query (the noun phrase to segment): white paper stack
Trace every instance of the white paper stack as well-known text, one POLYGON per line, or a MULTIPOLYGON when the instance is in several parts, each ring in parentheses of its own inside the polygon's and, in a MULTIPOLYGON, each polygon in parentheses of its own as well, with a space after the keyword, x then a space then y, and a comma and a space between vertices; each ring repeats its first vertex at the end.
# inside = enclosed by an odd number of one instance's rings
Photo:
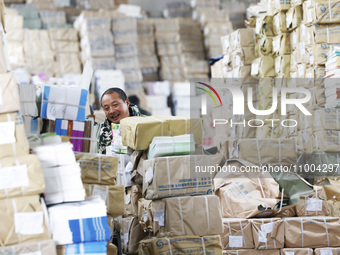
POLYGON ((34 85, 19 85, 19 94, 21 106, 21 114, 24 116, 31 116, 35 117, 38 116, 38 111, 36 101, 36 86, 34 85))
POLYGON ((193 136, 193 134, 186 134, 188 135, 183 135, 171 137, 162 136, 160 137, 155 137, 149 147, 148 159, 154 158, 156 157, 176 155, 184 155, 189 154, 195 151, 195 144, 193 136))
POLYGON ((94 74, 96 85, 96 89, 99 100, 100 99, 103 93, 108 89, 112 87, 117 87, 120 88, 125 91, 125 84, 124 86, 125 80, 124 75, 121 70, 96 70, 94 74), (112 81, 114 81, 114 86, 113 86, 112 81))
POLYGON ((80 201, 85 200, 85 191, 81 179, 81 171, 79 166, 76 162, 74 154, 72 150, 72 145, 68 143, 60 143, 62 144, 41 146, 33 148, 33 152, 39 157, 44 173, 46 187, 45 194, 46 204, 53 204, 65 202, 80 201))
POLYGON ((175 109, 175 115, 178 116, 189 118, 200 118, 201 114, 201 101, 200 96, 197 96, 196 87, 197 86, 194 86, 188 82, 175 82, 172 89, 173 101, 175 109))
POLYGON ((89 197, 86 201, 75 203, 62 204, 50 207, 48 210, 50 218, 51 231, 54 239, 57 245, 88 242, 99 241, 109 241, 111 233, 107 223, 106 204, 99 196, 89 197))

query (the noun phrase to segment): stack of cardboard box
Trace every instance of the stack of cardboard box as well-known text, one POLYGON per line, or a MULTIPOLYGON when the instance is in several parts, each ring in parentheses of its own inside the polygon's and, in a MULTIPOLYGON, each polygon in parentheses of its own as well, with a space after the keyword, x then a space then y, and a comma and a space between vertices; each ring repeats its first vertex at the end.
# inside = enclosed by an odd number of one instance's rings
POLYGON ((159 62, 157 56, 155 42, 155 37, 154 32, 155 28, 154 21, 149 19, 139 20, 137 22, 138 41, 137 45, 138 55, 139 62, 143 77, 143 81, 155 81, 159 80, 158 72, 159 62))
MULTIPOLYGON (((22 253, 35 252, 42 254, 56 254, 54 241, 50 239, 48 217, 43 199, 40 199, 40 194, 44 192, 45 188, 44 175, 38 158, 34 155, 29 155, 29 148, 27 139, 25 134, 22 117, 19 115, 20 105, 18 88, 13 73, 9 72, 7 55, 6 50, 6 41, 3 24, 0 21, 0 35, 2 44, 0 50, 0 61, 1 65, 0 74, 1 78, 0 87, 1 88, 0 97, 1 102, 0 107, 1 136, 0 149, 0 172, 1 178, 0 191, 1 223, 2 227, 0 235, 0 249, 6 251, 22 253)), ((5 7, 0 3, 0 11, 5 7)))

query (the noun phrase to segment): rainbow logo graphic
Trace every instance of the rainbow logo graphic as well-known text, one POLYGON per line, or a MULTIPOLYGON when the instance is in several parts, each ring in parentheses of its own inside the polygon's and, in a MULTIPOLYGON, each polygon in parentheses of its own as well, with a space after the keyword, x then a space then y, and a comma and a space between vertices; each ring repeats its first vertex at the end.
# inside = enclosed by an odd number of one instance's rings
MULTIPOLYGON (((195 82, 201 85, 205 86, 211 90, 217 97, 222 107, 222 102, 220 97, 216 90, 211 86, 205 83, 199 82, 195 82)), ((207 93, 213 100, 215 104, 216 107, 217 105, 217 103, 212 93, 208 90, 204 88, 198 87, 197 88, 207 93)))

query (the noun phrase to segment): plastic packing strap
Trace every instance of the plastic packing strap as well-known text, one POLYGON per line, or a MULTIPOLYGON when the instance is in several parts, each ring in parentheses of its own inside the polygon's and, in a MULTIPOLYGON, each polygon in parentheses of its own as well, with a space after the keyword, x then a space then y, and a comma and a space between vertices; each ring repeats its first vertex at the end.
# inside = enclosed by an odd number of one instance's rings
MULTIPOLYGON (((268 248, 267 241, 268 241, 266 237, 266 243, 265 241, 266 247, 267 250, 268 248)), ((264 223, 264 219, 262 219, 262 226, 264 223)), ((260 229, 260 231, 261 231, 261 230, 260 229)), ((267 236, 267 233, 266 234, 267 236)))
POLYGON ((332 17, 331 4, 330 0, 328 0, 328 5, 329 11, 328 9, 329 13, 329 19, 331 23, 332 21, 332 17))
MULTIPOLYGON (((16 143, 14 143, 16 142, 12 143, 13 155, 16 159, 17 156, 16 147, 16 143)), ((11 118, 10 114, 8 112, 7 114, 7 118, 8 122, 11 122, 12 121, 11 118)), ((16 123, 15 124, 16 126, 16 123)))
POLYGON ((164 238, 167 240, 169 248, 170 254, 170 255, 174 255, 173 254, 171 246, 171 243, 169 238, 164 238))
POLYGON ((84 243, 79 243, 79 249, 80 255, 85 255, 84 243))
POLYGON ((102 183, 101 182, 101 158, 102 160, 101 154, 96 155, 98 156, 98 184, 102 183))
POLYGON ((83 222, 82 218, 81 207, 79 203, 78 203, 76 205, 78 208, 79 215, 78 213, 79 219, 78 218, 79 222, 80 232, 81 243, 85 242, 84 241, 84 231, 83 222))
POLYGON ((179 208, 181 220, 182 230, 183 235, 187 235, 186 234, 184 226, 183 214, 182 210, 181 201, 181 197, 177 197, 178 201, 179 208))
POLYGON ((106 188, 106 199, 107 211, 109 208, 110 201, 109 196, 109 187, 107 184, 105 188, 106 188))
POLYGON ((327 225, 326 218, 322 219, 324 220, 325 227, 327 238, 327 247, 331 247, 330 246, 329 234, 327 225))
POLYGON ((77 104, 64 103, 56 102, 53 100, 52 101, 43 99, 42 102, 46 103, 55 104, 69 106, 80 108, 84 108, 84 110, 86 106, 81 105, 77 104))
POLYGON ((206 251, 205 244, 204 237, 201 237, 202 242, 203 254, 204 255, 206 255, 206 251))
POLYGON ((166 157, 167 170, 168 178, 168 186, 169 194, 171 197, 171 185, 170 172, 169 161, 169 157, 166 157))
POLYGON ((256 138, 255 142, 256 141, 257 150, 258 154, 258 159, 260 167, 262 165, 261 162, 261 156, 259 146, 259 142, 257 138, 256 138))
POLYGON ((304 197, 305 203, 305 216, 307 216, 307 197, 304 197))
POLYGON ((245 239, 244 232, 241 220, 239 219, 240 228, 242 233, 242 237, 244 244, 244 248, 248 248, 247 247, 245 239))
POLYGON ((43 211, 44 216, 48 231, 48 234, 49 238, 52 238, 51 225, 50 227, 49 217, 46 204, 45 201, 43 197, 42 198, 41 196, 40 201, 42 205, 43 211))
MULTIPOLYGON (((14 211, 14 216, 17 212, 17 208, 16 204, 15 199, 11 199, 12 201, 12 203, 14 211)), ((18 239, 18 243, 20 244, 22 242, 21 237, 21 233, 19 232, 17 233, 18 239)))
POLYGON ((236 250, 237 255, 239 255, 239 250, 236 250))
POLYGON ((265 201, 266 208, 264 209, 267 210, 268 209, 268 205, 267 201, 263 188, 262 184, 259 177, 257 178, 260 186, 263 197, 265 201))
POLYGON ((207 196, 204 196, 205 200, 206 208, 207 221, 208 225, 208 232, 210 233, 211 228, 210 227, 210 218, 209 209, 209 205, 207 196))
POLYGON ((164 127, 163 123, 164 121, 152 116, 149 117, 153 119, 154 119, 160 122, 161 122, 162 127, 161 136, 163 136, 164 127))
MULTIPOLYGON (((277 247, 276 242, 276 238, 272 238, 274 245, 274 249, 278 248, 277 247)), ((274 224, 273 221, 272 217, 270 220, 272 224, 274 224)))
POLYGON ((329 27, 330 26, 326 25, 326 33, 327 39, 327 43, 329 43, 329 27))
POLYGON ((302 245, 301 243, 301 248, 304 248, 304 233, 303 224, 303 220, 306 218, 298 218, 300 219, 301 227, 301 235, 302 235, 301 239, 302 245))
MULTIPOLYGON (((318 189, 319 188, 315 187, 315 196, 317 200, 318 198, 318 189)), ((316 209, 315 214, 317 217, 318 212, 316 209)))

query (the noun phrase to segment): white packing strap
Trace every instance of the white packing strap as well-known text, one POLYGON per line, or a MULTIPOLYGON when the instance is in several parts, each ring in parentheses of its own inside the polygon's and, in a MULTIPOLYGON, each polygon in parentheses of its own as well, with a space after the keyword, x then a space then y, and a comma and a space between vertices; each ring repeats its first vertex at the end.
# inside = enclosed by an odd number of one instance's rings
POLYGON ((49 220, 49 215, 47 209, 47 207, 45 201, 43 197, 41 197, 40 199, 41 205, 42 203, 43 212, 45 219, 46 225, 48 230, 48 234, 49 238, 52 238, 51 228, 49 220))
POLYGON ((76 204, 78 208, 79 216, 79 220, 78 218, 79 222, 80 233, 81 243, 85 242, 84 241, 84 232, 83 223, 82 219, 81 208, 79 204, 76 204))
POLYGON ((301 227, 302 241, 301 248, 304 248, 304 237, 303 222, 304 218, 298 218, 300 219, 301 227))
POLYGON ((241 220, 239 219, 240 228, 242 233, 243 243, 244 241, 244 248, 248 248, 247 247, 245 239, 244 232, 241 220))
POLYGON ((109 196, 109 187, 107 184, 106 189, 106 200, 107 210, 109 210, 110 201, 109 196))
MULTIPOLYGON (((273 238, 274 248, 275 250, 277 248, 276 243, 276 238, 273 238)), ((272 218, 270 220, 273 225, 274 225, 272 218)))
MULTIPOLYGON (((267 241, 268 241, 266 237, 266 243, 265 241, 266 245, 266 249, 268 249, 267 241)), ((262 225, 264 225, 264 219, 262 219, 262 225)), ((265 233, 266 235, 268 234, 266 233, 265 233)), ((260 231, 262 231, 261 229, 260 231)))
POLYGON ((172 155, 175 155, 176 149, 175 143, 173 138, 172 140, 172 155))
POLYGON ((330 0, 328 0, 329 16, 330 22, 332 22, 332 15, 331 8, 331 4, 330 0))
POLYGON ((209 207, 208 200, 207 196, 203 197, 205 198, 206 207, 207 221, 208 227, 208 231, 210 234, 210 229, 211 231, 210 226, 210 220, 209 207))
POLYGON ((92 186, 91 184, 88 185, 89 191, 90 196, 92 196, 93 191, 92 186))
POLYGON ((327 39, 327 43, 329 43, 329 28, 327 24, 326 27, 326 33, 327 39))
POLYGON ((98 154, 98 184, 102 183, 101 182, 101 154, 98 154))
POLYGON ((239 250, 236 250, 236 255, 239 255, 239 250))
POLYGON ((281 212, 283 204, 283 203, 284 189, 284 187, 281 192, 281 202, 279 211, 277 213, 281 212))
POLYGON ((304 197, 305 203, 305 216, 307 216, 307 197, 306 196, 304 197))
POLYGON ((169 161, 169 157, 166 157, 167 170, 168 178, 168 186, 169 194, 171 197, 171 185, 170 172, 169 161))
POLYGON ((161 122, 162 127, 161 136, 163 136, 164 127, 163 122, 165 121, 156 118, 152 116, 150 116, 148 117, 156 120, 160 122, 161 122))
POLYGON ((281 153, 282 155, 281 150, 281 140, 280 137, 278 141, 279 143, 279 166, 281 166, 281 160, 282 157, 281 153))
MULTIPOLYGON (((16 204, 15 199, 11 199, 12 201, 12 205, 14 210, 14 214, 13 217, 15 217, 15 215, 17 212, 17 208, 16 204)), ((17 233, 18 238, 18 242, 20 245, 21 241, 21 236, 20 232, 17 233)))
POLYGON ((231 236, 232 235, 231 228, 229 220, 227 221, 229 232, 229 236, 231 236))
POLYGON ((56 102, 53 100, 54 101, 44 100, 43 98, 42 102, 44 103, 51 104, 62 105, 74 107, 78 108, 82 108, 85 109, 86 107, 87 106, 77 105, 78 104, 63 103, 56 102))
POLYGON ((325 227, 327 238, 327 243, 328 243, 327 247, 330 247, 330 243, 328 229, 327 225, 326 218, 324 218, 325 227))
POLYGON ((256 139, 256 143, 258 155, 259 166, 263 165, 261 163, 261 157, 259 147, 259 143, 257 137, 256 139))
POLYGON ((171 245, 170 239, 168 238, 164 238, 167 240, 169 248, 170 254, 171 255, 173 255, 171 245))
MULTIPOLYGON (((13 155, 16 159, 17 156, 16 147, 16 142, 14 142, 13 144, 12 142, 13 155)), ((10 114, 8 112, 7 114, 7 118, 8 122, 11 122, 12 121, 11 118, 10 114)), ((16 128, 16 122, 15 124, 15 130, 16 128)), ((15 120, 14 121, 15 123, 15 120)))
POLYGON ((204 255, 206 255, 206 250, 205 246, 204 237, 201 237, 202 242, 203 254, 204 255))
POLYGON ((261 190, 263 197, 265 201, 266 208, 264 209, 267 210, 268 209, 268 205, 267 201, 263 188, 262 184, 259 177, 257 178, 260 185, 261 190))
POLYGON ((186 235, 185 232, 183 217, 181 202, 181 198, 179 197, 177 197, 178 201, 178 202, 180 213, 181 220, 182 230, 183 235, 186 235))
POLYGON ((80 255, 84 255, 85 254, 84 243, 79 243, 79 249, 80 255))

